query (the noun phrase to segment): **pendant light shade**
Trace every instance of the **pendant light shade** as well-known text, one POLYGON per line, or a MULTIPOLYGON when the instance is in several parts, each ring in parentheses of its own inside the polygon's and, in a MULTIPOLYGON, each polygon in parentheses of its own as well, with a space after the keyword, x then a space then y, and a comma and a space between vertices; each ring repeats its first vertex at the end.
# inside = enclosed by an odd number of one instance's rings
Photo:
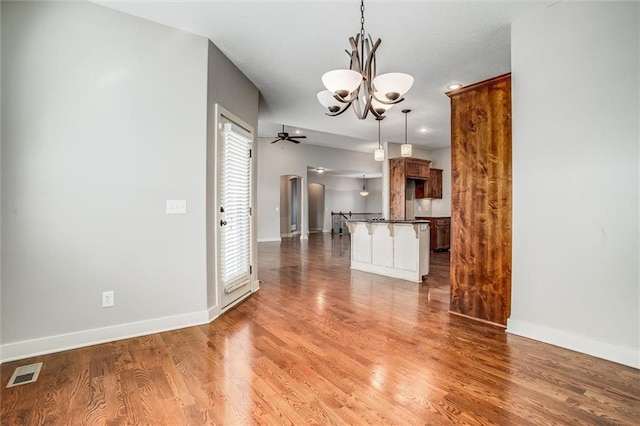
POLYGON ((401 156, 404 157, 411 157, 412 155, 412 145, 406 143, 401 145, 401 156))
POLYGON ((370 193, 366 190, 366 182, 365 175, 363 175, 363 186, 361 192, 360 190, 360 195, 362 196, 366 196, 370 193))
POLYGON ((383 117, 377 117, 376 119, 378 122, 378 147, 374 152, 374 160, 377 161, 384 161, 385 156, 384 151, 384 150, 381 144, 380 127, 383 117))
POLYGON ((404 157, 411 157, 412 155, 412 145, 407 142, 407 114, 412 111, 409 109, 405 109, 401 111, 405 114, 405 143, 401 145, 401 156, 404 157))

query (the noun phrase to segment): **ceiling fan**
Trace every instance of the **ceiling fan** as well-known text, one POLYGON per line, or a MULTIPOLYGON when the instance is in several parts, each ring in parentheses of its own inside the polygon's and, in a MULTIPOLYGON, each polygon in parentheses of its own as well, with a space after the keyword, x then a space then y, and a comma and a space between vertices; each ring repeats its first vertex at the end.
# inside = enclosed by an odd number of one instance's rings
POLYGON ((279 141, 287 141, 292 142, 297 144, 301 142, 300 141, 294 139, 304 139, 307 137, 305 136, 289 136, 289 133, 285 132, 285 128, 284 123, 282 127, 282 132, 279 132, 277 136, 279 138, 271 142, 272 144, 275 143, 279 141))

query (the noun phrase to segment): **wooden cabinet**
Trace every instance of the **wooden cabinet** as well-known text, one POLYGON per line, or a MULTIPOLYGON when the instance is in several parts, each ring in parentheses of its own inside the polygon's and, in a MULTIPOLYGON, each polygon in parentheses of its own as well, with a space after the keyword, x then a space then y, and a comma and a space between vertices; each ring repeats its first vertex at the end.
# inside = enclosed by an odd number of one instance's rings
POLYGON ((430 161, 421 159, 409 158, 393 158, 389 160, 389 219, 400 220, 406 219, 406 205, 407 201, 413 199, 414 193, 407 195, 407 183, 412 180, 425 182, 430 176, 430 161))
POLYGON ((450 249, 450 241, 451 219, 450 217, 431 217, 425 216, 423 217, 416 217, 416 220, 429 220, 430 224, 430 247, 431 251, 445 251, 450 249))
POLYGON ((431 235, 433 240, 431 243, 431 249, 434 251, 444 251, 450 249, 450 241, 451 219, 447 217, 448 218, 437 218, 430 223, 433 224, 433 229, 431 235))
POLYGON ((427 180, 416 181, 415 190, 415 199, 422 199, 426 198, 433 199, 442 199, 443 192, 442 185, 442 176, 443 170, 439 169, 430 168, 429 179, 427 180))
POLYGON ((510 73, 447 93, 451 101, 452 188, 451 275, 450 312, 504 326, 510 314, 511 304, 512 198, 511 137, 511 84, 510 73))
POLYGON ((405 169, 406 177, 415 179, 426 180, 430 177, 430 161, 428 160, 417 159, 409 158, 405 158, 405 169))
POLYGON ((431 168, 430 171, 429 180, 427 181, 427 185, 426 198, 437 199, 442 199, 443 197, 442 178, 443 170, 439 169, 435 169, 431 168))

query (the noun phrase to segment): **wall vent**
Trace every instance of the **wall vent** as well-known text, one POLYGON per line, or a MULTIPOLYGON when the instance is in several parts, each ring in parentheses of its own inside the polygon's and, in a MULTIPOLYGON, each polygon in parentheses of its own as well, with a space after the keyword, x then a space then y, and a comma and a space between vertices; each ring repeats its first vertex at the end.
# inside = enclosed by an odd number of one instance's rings
POLYGON ((39 374, 43 364, 44 363, 41 362, 17 367, 14 372, 9 382, 6 387, 8 388, 11 387, 34 382, 38 379, 39 374))

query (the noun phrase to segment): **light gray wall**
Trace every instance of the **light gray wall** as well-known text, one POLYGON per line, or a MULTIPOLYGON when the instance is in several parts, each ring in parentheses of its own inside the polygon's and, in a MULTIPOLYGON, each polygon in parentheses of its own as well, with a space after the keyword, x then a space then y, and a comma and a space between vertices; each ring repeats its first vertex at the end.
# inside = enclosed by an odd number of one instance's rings
MULTIPOLYGON (((299 144, 281 143, 271 144, 272 138, 260 138, 258 144, 258 179, 257 183, 258 219, 258 241, 280 241, 279 223, 280 219, 280 175, 294 175, 303 177, 302 186, 303 190, 302 203, 302 233, 301 238, 307 238, 308 232, 308 198, 307 185, 312 177, 307 177, 307 166, 312 167, 322 166, 329 169, 354 170, 359 170, 364 173, 373 172, 380 173, 381 169, 380 163, 373 160, 373 153, 367 153, 323 147, 303 143, 299 144)), ((329 189, 326 187, 325 198, 329 200, 329 189)), ((332 208, 327 200, 325 211, 332 208)))
POLYGON ((381 178, 367 179, 366 187, 370 194, 365 197, 360 194, 363 182, 362 178, 356 178, 326 175, 310 171, 308 175, 308 181, 320 183, 325 186, 325 210, 323 232, 330 232, 332 227, 332 212, 351 212, 356 213, 377 212, 381 212, 381 178))
POLYGON ((640 82, 639 3, 589 3, 561 2, 512 25, 513 139, 513 271, 512 312, 507 331, 640 368, 639 219, 639 104, 640 82))
POLYGON ((383 185, 382 178, 367 178, 367 182, 366 187, 370 194, 364 199, 365 203, 364 212, 371 213, 377 213, 381 216, 383 211, 382 189, 383 185))
POLYGON ((257 124, 257 96, 245 82, 238 83, 233 70, 220 60, 208 61, 211 51, 208 40, 89 3, 2 3, 2 177, 2 272, 2 356, 6 359, 153 332, 207 321, 207 282, 206 195, 208 103, 219 101, 232 110, 242 109, 254 98, 255 105, 246 120, 257 124), (187 199, 187 215, 166 215, 165 202, 169 199, 187 199), (106 290, 115 290, 115 307, 101 308, 101 293, 106 290))
POLYGON ((325 194, 324 185, 317 183, 309 183, 308 188, 309 212, 309 227, 310 231, 322 231, 324 228, 324 221, 325 215, 324 210, 325 194))
MULTIPOLYGON (((207 302, 211 317, 216 316, 216 311, 219 307, 216 281, 215 234, 219 222, 218 213, 215 208, 215 202, 216 190, 215 186, 216 166, 215 134, 216 130, 216 112, 215 105, 218 104, 231 113, 253 127, 254 135, 257 135, 259 97, 259 91, 247 77, 211 42, 207 40, 208 48, 207 89, 207 173, 206 194, 207 212, 206 217, 207 247, 207 302)), ((252 243, 252 261, 254 276, 253 289, 257 286, 258 268, 257 270, 256 232, 253 232, 252 243)), ((255 185, 257 169, 255 162, 257 155, 253 155, 254 160, 252 171, 253 184, 252 189, 252 200, 256 200, 255 185)), ((252 228, 257 229, 256 213, 252 217, 252 228)), ((253 150, 257 150, 257 145, 254 140, 253 150)))

